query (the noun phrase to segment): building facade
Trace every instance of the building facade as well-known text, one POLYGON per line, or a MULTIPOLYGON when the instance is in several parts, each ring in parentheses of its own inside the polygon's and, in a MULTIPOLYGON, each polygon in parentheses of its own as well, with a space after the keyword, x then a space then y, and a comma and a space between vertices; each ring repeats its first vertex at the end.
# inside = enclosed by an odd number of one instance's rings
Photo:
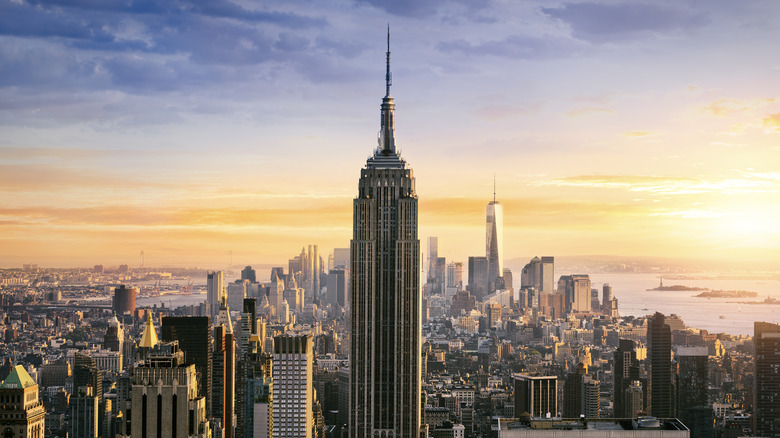
POLYGON ((691 438, 705 438, 713 436, 714 431, 712 425, 714 419, 712 410, 708 405, 709 374, 708 367, 708 347, 685 347, 679 346, 676 352, 677 365, 676 386, 676 395, 677 417, 691 429, 691 438), (693 423, 700 427, 692 427, 693 423))
POLYGON ((177 342, 157 344, 145 362, 131 369, 132 380, 131 419, 130 438, 162 437, 187 438, 192 437, 211 438, 210 424, 206 419, 206 399, 198 393, 197 375, 196 366, 184 364, 184 355, 178 348, 177 342))
POLYGON ((488 265, 486 257, 479 256, 477 257, 468 257, 468 290, 476 297, 478 301, 481 301, 484 296, 488 295, 488 265))
MULTIPOLYGON (((639 366, 639 362, 636 354, 634 341, 626 339, 620 339, 618 348, 613 354, 614 361, 613 410, 613 418, 635 418, 636 414, 636 410, 631 407, 626 396, 626 392, 633 382, 638 381, 640 373, 639 366)), ((632 407, 636 407, 635 403, 632 407)))
POLYGON ((207 272, 207 303, 209 310, 209 316, 214 320, 219 310, 220 301, 224 287, 224 276, 223 271, 215 271, 213 272, 207 272))
POLYGON ((557 395, 558 391, 556 376, 545 376, 515 375, 514 380, 515 408, 515 416, 519 416, 524 413, 528 413, 531 417, 540 418, 550 416, 554 417, 558 415, 557 395))
POLYGON ((312 338, 308 336, 289 336, 283 335, 274 337, 274 349, 272 370, 273 382, 271 391, 273 403, 272 422, 273 436, 278 436, 302 438, 313 438, 314 425, 313 406, 313 353, 312 338))
POLYGON ((39 388, 21 364, 11 369, 9 374, 0 385, 0 400, 4 400, 0 409, 0 436, 12 438, 43 438, 45 427, 45 409, 39 398, 39 388))
POLYGON ((660 418, 668 418, 674 416, 673 407, 673 400, 671 352, 671 329, 665 322, 665 316, 657 311, 653 316, 648 318, 648 326, 647 331, 649 374, 650 378, 649 401, 651 415, 660 418))
POLYGON ((124 285, 121 285, 115 289, 112 305, 113 311, 118 315, 123 315, 127 313, 131 314, 135 311, 136 305, 136 298, 139 291, 138 288, 130 287, 129 288, 124 285))
POLYGON ((168 342, 177 341, 180 349, 184 354, 186 364, 194 364, 199 377, 198 382, 198 393, 206 397, 206 407, 207 417, 211 418, 212 410, 211 404, 212 386, 212 348, 213 350, 211 319, 207 316, 201 317, 163 317, 161 325, 161 340, 168 342))

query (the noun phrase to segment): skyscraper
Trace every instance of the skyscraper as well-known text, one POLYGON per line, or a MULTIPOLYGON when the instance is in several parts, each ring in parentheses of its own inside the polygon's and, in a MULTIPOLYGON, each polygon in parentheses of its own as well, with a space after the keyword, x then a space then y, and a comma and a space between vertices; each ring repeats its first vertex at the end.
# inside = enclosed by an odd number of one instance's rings
POLYGON ((329 304, 333 306, 337 306, 345 307, 346 303, 346 270, 342 268, 338 269, 334 269, 330 270, 327 279, 327 299, 326 304, 329 304))
POLYGON ((0 385, 0 400, 3 400, 3 407, 0 411, 0 428, 3 432, 3 436, 9 436, 21 438, 38 438, 44 436, 45 424, 45 410, 43 404, 39 399, 39 387, 21 365, 15 365, 0 385))
POLYGON ((224 277, 222 271, 216 271, 212 272, 207 272, 207 304, 210 311, 209 315, 212 319, 213 322, 219 310, 220 299, 224 288, 224 277))
POLYGON ((272 417, 273 436, 282 436, 306 438, 312 437, 314 424, 313 411, 313 390, 314 386, 313 377, 313 353, 311 336, 293 336, 284 335, 274 337, 274 347, 272 371, 273 380, 272 391, 273 408, 272 417))
POLYGON ((639 379, 639 364, 636 353, 634 341, 626 339, 620 339, 618 348, 614 353, 614 368, 613 415, 614 418, 634 418, 637 412, 629 408, 629 404, 625 397, 626 390, 631 384, 639 379))
POLYGON ((194 364, 197 377, 198 393, 206 397, 206 407, 207 417, 211 417, 212 409, 212 331, 209 317, 163 317, 161 327, 161 339, 167 342, 178 341, 178 347, 184 352, 186 364, 194 364))
MULTIPOLYGON (((245 379, 241 386, 246 386, 245 391, 244 416, 246 421, 238 423, 239 427, 244 426, 243 437, 268 438, 273 437, 273 406, 272 391, 273 387, 272 372, 272 356, 263 352, 261 335, 253 335, 250 339, 246 356, 247 363, 245 379)), ((243 436, 237 431, 236 436, 243 436)))
POLYGON ((194 365, 184 363, 183 353, 179 350, 177 342, 157 344, 144 361, 131 370, 132 379, 131 438, 162 437, 194 437, 205 438, 211 436, 209 423, 206 418, 206 398, 197 391, 198 374, 194 365))
POLYGON ((780 325, 764 322, 754 322, 754 338, 755 358, 754 435, 775 438, 780 437, 780 325))
POLYGON ((571 275, 560 277, 558 285, 558 292, 565 292, 566 306, 569 312, 589 312, 591 309, 591 283, 588 275, 571 275))
POLYGON ((669 325, 665 323, 665 316, 657 311, 649 320, 647 332, 649 372, 650 378, 649 402, 651 415, 660 418, 669 418, 674 416, 672 400, 671 347, 671 331, 669 325))
POLYGON ((583 403, 583 395, 584 379, 586 372, 581 362, 573 372, 568 373, 564 382, 563 413, 563 418, 578 418, 584 414, 583 403))
POLYGON ((495 185, 493 201, 486 206, 486 250, 489 291, 491 292, 495 290, 496 280, 503 275, 503 207, 495 198, 495 185))
POLYGON ((253 283, 257 281, 256 278, 256 272, 251 266, 247 266, 242 270, 241 275, 241 279, 244 280, 244 279, 248 280, 253 283))
POLYGON ((88 386, 93 388, 94 394, 98 399, 98 403, 101 403, 103 399, 103 389, 102 385, 103 377, 103 372, 98 368, 94 359, 86 354, 76 352, 74 360, 73 386, 76 392, 79 388, 88 386))
POLYGON ((446 287, 454 289, 453 294, 459 290, 462 290, 463 282, 463 262, 452 262, 447 264, 446 277, 446 287))
POLYGON ((398 438, 418 438, 420 429, 421 361, 421 300, 419 286, 418 202, 413 172, 396 150, 394 138, 394 103, 389 91, 391 86, 389 39, 388 31, 386 94, 381 103, 381 125, 377 149, 361 171, 358 194, 353 203, 353 238, 351 242, 351 330, 349 435, 356 437, 391 436, 398 438))
POLYGON ((678 368, 676 379, 677 416, 691 431, 691 438, 707 438, 713 436, 713 412, 711 406, 708 406, 708 390, 709 386, 708 363, 708 347, 704 346, 698 347, 688 347, 678 346, 676 353, 678 368))
POLYGON ((427 281, 430 282, 435 278, 436 266, 438 255, 438 236, 432 236, 428 238, 428 248, 427 281))
POLYGON ((235 391, 235 344, 227 299, 223 292, 219 314, 217 318, 217 324, 214 328, 212 367, 212 417, 219 419, 224 431, 223 438, 233 438, 235 391))
POLYGON ((541 279, 541 292, 551 294, 555 293, 554 266, 554 257, 550 256, 542 256, 541 259, 540 275, 541 279))
POLYGON ((96 388, 89 386, 83 386, 75 389, 69 400, 70 408, 70 422, 69 426, 70 436, 88 438, 97 438, 99 429, 99 404, 98 399, 95 395, 96 388))
POLYGON ((478 301, 482 300, 484 296, 488 294, 487 257, 468 257, 468 290, 475 296, 478 301))
POLYGON ((109 318, 108 325, 104 339, 104 348, 116 352, 122 352, 124 343, 124 332, 120 323, 116 317, 116 314, 109 318))
POLYGON ((515 416, 519 416, 524 413, 528 413, 533 417, 545 417, 548 413, 552 416, 557 416, 558 407, 557 404, 557 376, 527 375, 523 375, 519 374, 514 376, 514 388, 515 416))
POLYGON ((126 313, 134 313, 136 306, 136 297, 139 289, 132 287, 127 288, 125 285, 121 285, 115 289, 115 293, 112 302, 112 308, 115 313, 120 316, 120 317, 126 313))

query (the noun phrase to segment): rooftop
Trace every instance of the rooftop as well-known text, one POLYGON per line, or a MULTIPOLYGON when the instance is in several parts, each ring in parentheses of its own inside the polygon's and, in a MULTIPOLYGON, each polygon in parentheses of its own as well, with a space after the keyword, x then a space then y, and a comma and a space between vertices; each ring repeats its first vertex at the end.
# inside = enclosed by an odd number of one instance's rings
POLYGON ((0 389, 21 389, 30 387, 36 385, 35 381, 30 376, 26 371, 23 366, 17 364, 11 371, 5 380, 0 385, 0 389))
POLYGON ((498 426, 500 430, 537 429, 580 430, 597 430, 601 431, 622 430, 679 430, 683 431, 688 430, 684 424, 676 419, 658 419, 654 417, 641 417, 637 419, 609 419, 593 418, 571 419, 554 418, 550 419, 536 418, 530 420, 530 423, 521 419, 513 418, 503 418, 499 419, 498 426))

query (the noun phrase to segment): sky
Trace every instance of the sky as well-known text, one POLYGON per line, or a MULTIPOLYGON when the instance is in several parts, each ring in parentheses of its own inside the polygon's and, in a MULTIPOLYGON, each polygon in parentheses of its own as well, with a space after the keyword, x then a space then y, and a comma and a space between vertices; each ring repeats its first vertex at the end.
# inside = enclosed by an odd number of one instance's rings
POLYGON ((142 250, 147 265, 223 266, 231 260, 237 264, 283 263, 309 244, 319 244, 321 254, 349 244, 359 171, 375 148, 385 71, 386 31, 390 25, 397 144, 416 176, 422 249, 428 236, 439 236, 439 254, 457 262, 485 252, 485 206, 493 197, 493 181, 505 214, 505 258, 596 254, 752 261, 774 266, 780 258, 780 59, 780 2, 715 0, 590 1, 346 0, 319 1, 169 0, 0 0, 0 267, 37 263, 43 266, 137 265, 142 250))

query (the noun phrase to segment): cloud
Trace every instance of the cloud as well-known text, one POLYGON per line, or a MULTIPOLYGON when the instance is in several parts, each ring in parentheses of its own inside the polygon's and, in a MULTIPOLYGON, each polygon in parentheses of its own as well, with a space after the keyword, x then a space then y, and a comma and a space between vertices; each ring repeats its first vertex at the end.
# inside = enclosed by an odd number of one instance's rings
POLYGON ((192 228, 228 231, 235 228, 292 227, 317 227, 330 228, 336 226, 349 226, 351 222, 351 211, 347 209, 334 209, 331 204, 326 206, 302 206, 296 209, 276 208, 241 209, 237 208, 179 208, 163 207, 151 209, 144 209, 135 207, 107 206, 80 208, 32 207, 18 208, 0 208, 0 219, 33 225, 37 224, 48 227, 116 227, 120 230, 124 229, 153 228, 178 229, 192 228))
POLYGON ((566 115, 573 118, 575 117, 590 116, 602 114, 616 114, 613 110, 607 108, 599 107, 580 107, 567 111, 566 115))
MULTIPOLYGON (((505 212, 522 212, 522 214, 505 214, 504 220, 505 226, 529 229, 607 229, 613 225, 618 218, 632 216, 646 216, 651 210, 644 206, 630 203, 597 201, 590 199, 542 198, 523 197, 519 198, 503 198, 499 201, 504 207, 505 212)), ((481 198, 458 198, 425 198, 420 200, 420 222, 434 222, 439 227, 478 227, 484 223, 485 200, 481 198)))
POLYGON ((534 115, 539 112, 541 105, 539 104, 530 105, 526 107, 521 107, 513 105, 502 105, 496 104, 494 105, 488 105, 480 107, 475 110, 475 113, 478 117, 489 120, 498 120, 512 118, 519 116, 534 115))
POLYGON ((475 1, 467 0, 356 0, 356 4, 366 4, 385 11, 390 14, 403 17, 418 18, 430 18, 436 15, 440 12, 444 14, 444 19, 449 22, 457 21, 462 18, 476 22, 492 22, 494 19, 481 13, 491 5, 493 1, 487 0, 475 1), (461 12, 461 8, 468 12, 454 15, 453 12, 461 12))
POLYGON ((659 35, 696 29, 708 23, 708 18, 703 14, 686 9, 678 5, 672 6, 650 3, 627 2, 623 3, 605 3, 584 2, 580 3, 566 3, 556 8, 542 8, 542 12, 550 17, 558 19, 570 26, 574 37, 586 41, 598 43, 605 42, 619 42, 627 38, 637 38, 650 34, 659 35))
POLYGON ((635 192, 644 192, 662 195, 683 195, 713 193, 741 194, 765 192, 777 192, 780 188, 780 183, 769 178, 763 177, 759 174, 744 174, 743 178, 691 178, 656 176, 592 175, 584 175, 561 178, 539 183, 539 185, 547 185, 590 188, 619 189, 635 192))
POLYGON ((439 51, 450 54, 463 54, 477 56, 494 56, 518 59, 544 59, 559 58, 569 56, 577 52, 580 48, 576 42, 569 39, 552 36, 536 37, 517 35, 513 35, 502 39, 475 43, 464 40, 458 40, 442 42, 436 46, 439 51))
POLYGON ((350 40, 338 40, 327 37, 317 37, 314 42, 317 49, 321 52, 330 55, 334 54, 349 59, 354 58, 361 54, 369 47, 368 44, 362 41, 350 40))
POLYGON ((66 161, 79 161, 96 157, 112 157, 124 155, 124 152, 113 150, 106 150, 82 148, 34 147, 0 147, 0 155, 5 163, 13 161, 26 161, 46 159, 55 159, 61 164, 66 161))
POLYGON ((100 26, 90 20, 79 20, 77 16, 64 13, 56 9, 48 8, 41 4, 37 5, 4 1, 0 3, 0 34, 27 37, 60 37, 72 39, 92 39, 99 40, 111 37, 100 26))
POLYGON ((775 132, 780 132, 780 113, 777 113, 769 115, 762 120, 764 128, 767 130, 775 132))
POLYGON ((648 136, 653 134, 652 132, 646 131, 630 131, 625 133, 624 132, 624 136, 629 137, 643 137, 648 136))
MULTIPOLYGON (((257 77, 258 68, 246 72, 241 67, 262 64, 276 65, 289 63, 288 53, 317 51, 305 37, 289 32, 304 29, 319 29, 328 25, 326 19, 264 8, 248 9, 226 0, 200 2, 180 0, 164 1, 144 0, 129 2, 114 0, 61 0, 52 2, 0 2, 0 37, 4 36, 0 49, 0 86, 11 87, 34 86, 35 90, 92 89, 120 89, 136 93, 166 91, 217 84, 226 79, 234 82, 257 77)), ((354 58, 357 48, 333 43, 327 49, 332 57, 345 53, 354 58)))
POLYGON ((367 4, 385 11, 390 14, 407 17, 429 17, 435 14, 438 8, 440 2, 436 0, 397 0, 393 1, 381 0, 357 0, 357 4, 367 4))
POLYGON ((772 104, 777 100, 773 98, 764 98, 748 100, 743 100, 724 98, 712 102, 701 108, 700 109, 701 112, 718 117, 723 117, 738 113, 744 112, 761 108, 772 104))
POLYGON ((165 186, 142 178, 134 178, 116 174, 78 168, 59 165, 29 164, 16 164, 12 165, 0 164, 0 193, 5 192, 12 193, 30 191, 47 191, 49 195, 60 190, 75 188, 80 188, 96 190, 135 189, 150 187, 161 188, 165 186))
POLYGON ((56 12, 68 12, 80 15, 91 12, 103 14, 110 13, 142 15, 145 19, 154 16, 176 17, 190 14, 218 18, 227 18, 240 21, 268 23, 290 28, 323 27, 326 23, 326 19, 319 17, 311 17, 295 13, 254 9, 247 9, 236 3, 228 0, 210 0, 206 1, 192 0, 137 0, 133 1, 115 0, 51 0, 46 2, 38 1, 33 2, 36 10, 52 10, 56 12))

